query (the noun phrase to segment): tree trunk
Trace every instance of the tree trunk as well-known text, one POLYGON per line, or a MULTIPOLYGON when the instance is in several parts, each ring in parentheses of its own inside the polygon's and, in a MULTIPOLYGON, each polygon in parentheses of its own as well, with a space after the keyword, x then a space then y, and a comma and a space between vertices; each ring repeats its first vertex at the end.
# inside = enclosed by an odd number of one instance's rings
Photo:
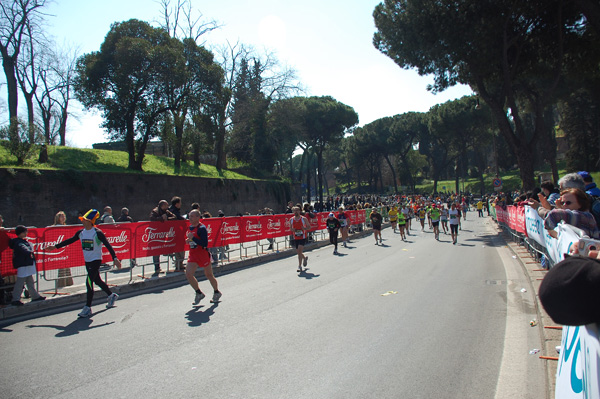
POLYGON ((319 201, 322 205, 323 203, 323 179, 322 175, 323 165, 323 158, 322 154, 323 150, 321 147, 318 151, 318 183, 319 197, 319 201))
POLYGON ((398 190, 396 173, 394 167, 393 167, 388 155, 385 155, 384 157, 387 162, 389 167, 390 167, 393 177, 394 187, 394 193, 397 194, 398 194, 398 190))
POLYGON ((227 161, 225 151, 225 146, 226 128, 225 124, 224 120, 220 120, 218 124, 215 151, 217 157, 216 164, 216 168, 220 171, 227 168, 227 161))
POLYGON ((15 69, 15 65, 16 55, 15 58, 8 56, 7 51, 3 46, 1 49, 3 61, 2 63, 5 74, 7 87, 8 103, 10 124, 17 123, 16 118, 18 118, 18 87, 15 69))

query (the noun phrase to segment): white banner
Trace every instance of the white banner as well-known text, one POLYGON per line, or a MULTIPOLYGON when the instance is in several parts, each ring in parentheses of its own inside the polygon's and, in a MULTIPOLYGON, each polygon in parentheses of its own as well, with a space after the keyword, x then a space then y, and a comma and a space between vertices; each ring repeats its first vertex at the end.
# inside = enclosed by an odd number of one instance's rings
POLYGON ((526 226, 527 236, 535 241, 542 246, 546 247, 546 242, 544 237, 547 233, 544 227, 544 220, 541 218, 536 210, 528 206, 525 206, 525 212, 526 226))
MULTIPOLYGON (((585 326, 564 326, 562 332, 561 352, 559 356, 559 362, 557 366, 556 388, 555 399, 600 399, 600 369, 598 365, 600 361, 600 344, 598 340, 598 324, 590 324, 585 326)), ((557 262, 564 259, 564 255, 568 253, 572 245, 579 240, 580 236, 569 224, 559 224, 556 228, 559 238, 549 242, 553 248, 547 247, 549 254, 556 256, 557 262)))

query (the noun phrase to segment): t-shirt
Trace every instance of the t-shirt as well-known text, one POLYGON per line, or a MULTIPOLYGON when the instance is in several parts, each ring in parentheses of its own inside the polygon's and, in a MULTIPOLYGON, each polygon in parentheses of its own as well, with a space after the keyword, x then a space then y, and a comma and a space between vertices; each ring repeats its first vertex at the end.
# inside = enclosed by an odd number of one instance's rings
POLYGON ((435 222, 439 221, 440 217, 440 212, 437 208, 433 208, 431 211, 431 217, 433 222, 435 222))
POLYGON ((452 225, 458 225, 459 223, 459 212, 456 210, 452 210, 451 208, 448 212, 449 216, 449 223, 452 225))
POLYGON ((398 211, 393 209, 389 211, 388 214, 391 222, 393 222, 397 221, 398 217, 398 211))

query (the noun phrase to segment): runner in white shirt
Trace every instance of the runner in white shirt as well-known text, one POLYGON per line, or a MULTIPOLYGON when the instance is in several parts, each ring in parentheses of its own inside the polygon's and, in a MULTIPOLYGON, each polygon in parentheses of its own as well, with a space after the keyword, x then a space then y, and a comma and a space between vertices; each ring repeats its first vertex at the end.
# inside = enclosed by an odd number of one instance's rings
POLYGON ((453 245, 455 245, 457 241, 458 232, 459 218, 459 213, 457 209, 456 208, 456 204, 452 203, 451 208, 448 212, 449 216, 449 221, 451 233, 451 236, 453 241, 453 245))

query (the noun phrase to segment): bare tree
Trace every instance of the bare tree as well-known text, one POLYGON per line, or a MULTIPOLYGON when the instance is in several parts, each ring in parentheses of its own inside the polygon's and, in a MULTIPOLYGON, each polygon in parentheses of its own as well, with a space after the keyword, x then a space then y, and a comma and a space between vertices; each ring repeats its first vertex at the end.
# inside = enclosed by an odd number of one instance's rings
POLYGON ((37 102, 40 112, 46 144, 54 144, 57 137, 60 139, 60 146, 66 145, 66 125, 69 114, 68 109, 69 102, 72 92, 72 88, 76 64, 79 52, 79 48, 69 46, 59 49, 46 51, 42 53, 39 61, 37 64, 40 89, 35 94, 37 102))
POLYGON ((2 57, 3 68, 6 78, 8 95, 9 115, 11 123, 15 123, 18 116, 18 86, 16 72, 18 59, 23 45, 26 38, 26 30, 29 22, 39 15, 41 10, 46 4, 46 0, 0 0, 0 53, 2 57))
POLYGON ((203 20, 203 14, 195 12, 192 7, 192 2, 188 0, 177 0, 175 5, 171 6, 171 0, 157 0, 162 8, 162 19, 159 23, 162 28, 166 30, 171 37, 183 40, 189 38, 193 39, 199 46, 205 43, 198 43, 198 40, 207 33, 220 28, 222 25, 215 20, 211 20, 207 22, 203 20))

